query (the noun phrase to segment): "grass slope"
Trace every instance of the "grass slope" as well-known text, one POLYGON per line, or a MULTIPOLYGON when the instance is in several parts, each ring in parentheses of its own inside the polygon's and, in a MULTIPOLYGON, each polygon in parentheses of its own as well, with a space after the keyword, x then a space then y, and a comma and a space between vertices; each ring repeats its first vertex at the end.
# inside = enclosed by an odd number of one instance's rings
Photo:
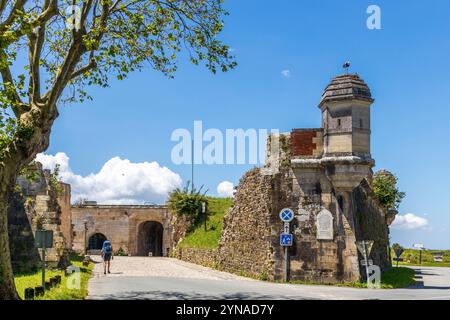
MULTIPOLYGON (((63 270, 46 270, 46 280, 48 280, 56 275, 61 275, 61 284, 58 286, 53 288, 49 291, 45 292, 44 296, 38 297, 35 300, 82 300, 88 295, 87 285, 92 273, 93 263, 91 263, 86 268, 82 264, 82 258, 74 254, 70 256, 71 264, 80 268, 81 274, 81 285, 80 289, 67 289, 67 278, 65 275, 63 270)), ((15 280, 16 288, 21 298, 24 299, 24 292, 26 288, 40 286, 41 284, 41 271, 32 274, 16 275, 15 280)))
MULTIPOLYGON (((422 266, 439 267, 450 267, 450 250, 422 250, 422 266), (432 254, 434 252, 444 252, 443 262, 434 262, 432 254)), ((405 249, 401 256, 404 262, 399 262, 399 266, 404 265, 419 265, 419 261, 420 251, 413 249, 405 249)), ((392 264, 395 266, 397 262, 392 260, 392 264)), ((395 257, 395 254, 392 250, 391 255, 393 257, 395 257)))
POLYGON ((208 208, 207 231, 205 232, 203 220, 192 227, 190 231, 178 246, 181 248, 202 248, 213 249, 218 247, 218 243, 221 235, 224 215, 231 206, 234 201, 230 198, 213 198, 211 196, 208 200, 208 208))

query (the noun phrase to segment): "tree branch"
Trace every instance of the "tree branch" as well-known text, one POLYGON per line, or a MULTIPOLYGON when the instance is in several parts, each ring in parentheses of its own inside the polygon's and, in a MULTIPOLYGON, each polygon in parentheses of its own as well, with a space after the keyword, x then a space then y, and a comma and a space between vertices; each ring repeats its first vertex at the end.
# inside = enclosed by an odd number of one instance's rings
POLYGON ((57 14, 57 0, 45 0, 44 6, 41 15, 45 15, 41 23, 38 27, 37 31, 32 31, 29 35, 29 53, 30 75, 29 91, 30 101, 31 102, 40 100, 40 62, 42 50, 45 39, 46 22, 50 19, 57 14))
POLYGON ((81 75, 82 75, 88 71, 89 71, 96 68, 97 66, 97 64, 94 58, 91 58, 88 64, 73 72, 71 76, 70 75, 70 80, 72 80, 76 78, 81 75))
MULTIPOLYGON (((6 28, 8 26, 13 23, 17 16, 18 16, 17 11, 18 10, 23 10, 23 8, 27 0, 16 0, 8 16, 4 22, 0 24, 0 31, 4 31, 6 28)), ((3 6, 7 6, 6 5, 7 0, 1 0, 4 1, 4 2, 3 6)))

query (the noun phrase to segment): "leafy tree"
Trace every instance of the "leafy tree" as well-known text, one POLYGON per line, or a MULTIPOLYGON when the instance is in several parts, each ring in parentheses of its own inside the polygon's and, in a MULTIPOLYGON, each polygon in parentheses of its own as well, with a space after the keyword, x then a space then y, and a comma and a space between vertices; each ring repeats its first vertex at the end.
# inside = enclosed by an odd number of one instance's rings
POLYGON ((373 179, 372 186, 374 192, 382 205, 389 209, 393 208, 398 209, 400 204, 405 196, 406 194, 398 190, 397 184, 398 178, 391 173, 385 170, 381 170, 375 174, 373 179))
POLYGON ((225 71, 235 67, 236 63, 229 53, 229 47, 217 39, 224 26, 223 17, 227 14, 223 7, 223 0, 9 0, 0 0, 0 73, 3 81, 0 85, 0 299, 17 299, 10 259, 6 213, 8 193, 13 189, 19 170, 35 158, 36 154, 47 149, 52 126, 58 115, 58 105, 65 102, 75 102, 90 98, 86 87, 93 85, 107 87, 111 76, 122 80, 132 71, 141 70, 147 65, 171 78, 177 68, 177 56, 183 48, 193 64, 203 64, 214 73, 218 70, 225 71))
POLYGON ((202 205, 204 201, 206 206, 208 202, 206 195, 207 191, 201 194, 202 187, 197 191, 194 187, 189 191, 189 181, 183 189, 177 188, 169 194, 168 203, 169 208, 179 215, 184 215, 189 217, 194 222, 198 220, 201 211, 202 205))

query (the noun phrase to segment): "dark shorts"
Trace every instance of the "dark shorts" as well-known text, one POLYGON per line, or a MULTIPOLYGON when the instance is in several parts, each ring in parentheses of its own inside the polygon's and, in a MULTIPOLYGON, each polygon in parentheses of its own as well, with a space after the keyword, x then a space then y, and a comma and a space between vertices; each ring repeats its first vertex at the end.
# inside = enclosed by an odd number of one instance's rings
POLYGON ((110 261, 111 259, 111 255, 112 257, 111 253, 106 253, 103 255, 103 259, 106 263, 106 261, 110 261))

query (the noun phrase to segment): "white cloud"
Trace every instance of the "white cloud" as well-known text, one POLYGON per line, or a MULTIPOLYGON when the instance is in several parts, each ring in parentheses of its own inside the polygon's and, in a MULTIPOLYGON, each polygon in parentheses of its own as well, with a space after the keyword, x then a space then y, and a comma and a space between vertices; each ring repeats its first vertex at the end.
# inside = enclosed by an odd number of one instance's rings
POLYGON ((226 181, 222 181, 217 187, 217 191, 219 196, 222 197, 229 198, 234 196, 234 186, 232 182, 226 181))
POLYGON ((411 213, 407 213, 409 214, 401 215, 397 215, 393 223, 392 224, 392 228, 404 230, 422 229, 428 227, 429 223, 427 219, 417 216, 411 213))
POLYGON ((291 71, 289 70, 283 70, 282 69, 281 74, 284 78, 290 78, 291 76, 291 71))
POLYGON ((106 162, 99 172, 83 176, 75 174, 70 167, 69 158, 65 153, 60 152, 55 155, 38 154, 36 160, 42 163, 44 168, 53 170, 56 164, 60 164, 60 180, 71 185, 72 195, 72 201, 84 198, 106 204, 129 204, 156 203, 162 203, 166 200, 168 193, 177 187, 181 186, 182 180, 180 176, 166 167, 162 167, 156 162, 151 162, 133 163, 126 159, 122 159, 119 157, 114 157, 106 162))

